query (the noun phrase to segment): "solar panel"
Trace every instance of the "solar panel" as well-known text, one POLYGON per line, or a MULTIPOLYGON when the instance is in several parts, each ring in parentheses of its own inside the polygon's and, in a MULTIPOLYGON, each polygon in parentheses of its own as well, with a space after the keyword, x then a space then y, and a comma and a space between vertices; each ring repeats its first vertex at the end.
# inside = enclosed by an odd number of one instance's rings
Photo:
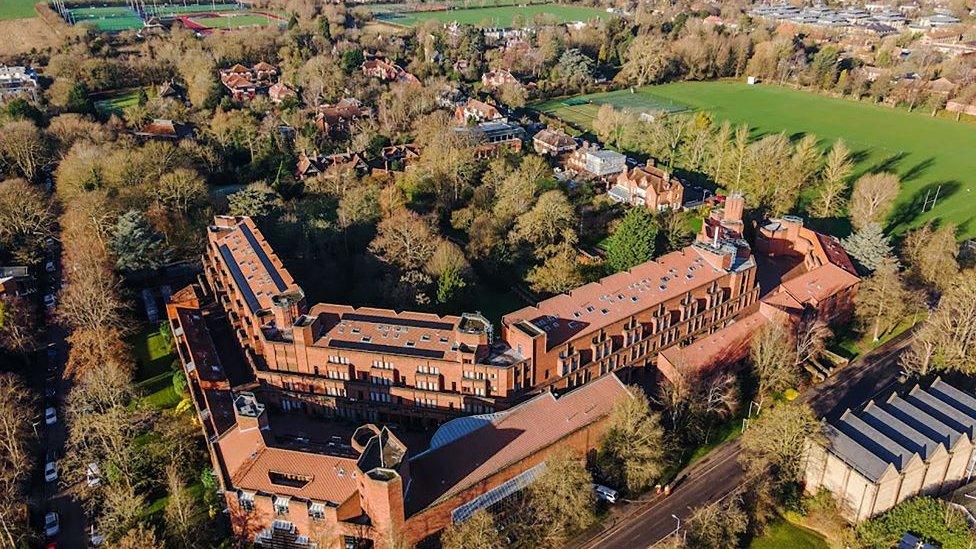
POLYGON ((264 250, 260 245, 247 224, 241 224, 240 227, 245 237, 257 256, 272 279, 279 291, 285 291, 287 287, 278 270, 264 250))
POLYGON ((247 306, 252 313, 258 312, 261 308, 259 301, 253 292, 247 280, 226 244, 223 244, 218 247, 225 264, 230 271, 237 285, 244 297, 247 306))
POLYGON ((410 348, 388 345, 353 341, 337 340, 333 339, 329 345, 333 347, 343 349, 360 350, 392 354, 396 354, 429 358, 442 359, 445 353, 441 351, 428 349, 410 348))
POLYGON ((360 321, 381 324, 397 325, 411 327, 445 330, 454 330, 454 325, 450 323, 412 319, 397 318, 355 313, 347 313, 342 316, 343 320, 347 320, 360 321))

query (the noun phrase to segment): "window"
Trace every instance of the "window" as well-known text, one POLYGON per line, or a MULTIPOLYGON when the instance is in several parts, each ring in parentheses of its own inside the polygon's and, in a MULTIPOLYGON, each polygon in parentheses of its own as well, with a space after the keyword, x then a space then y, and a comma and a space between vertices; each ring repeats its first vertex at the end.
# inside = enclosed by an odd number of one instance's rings
POLYGON ((249 492, 239 491, 238 494, 238 502, 241 508, 247 512, 253 511, 254 505, 254 494, 249 492))
POLYGON ((380 360, 375 360, 371 363, 373 367, 382 369, 386 369, 390 370, 394 368, 393 363, 380 360))
POLYGON ((321 519, 325 518, 325 507, 323 503, 316 503, 314 502, 309 505, 308 513, 310 518, 315 519, 321 519))
POLYGON ((274 496, 274 507, 275 513, 279 516, 287 515, 289 511, 289 499, 285 497, 279 496, 274 496))

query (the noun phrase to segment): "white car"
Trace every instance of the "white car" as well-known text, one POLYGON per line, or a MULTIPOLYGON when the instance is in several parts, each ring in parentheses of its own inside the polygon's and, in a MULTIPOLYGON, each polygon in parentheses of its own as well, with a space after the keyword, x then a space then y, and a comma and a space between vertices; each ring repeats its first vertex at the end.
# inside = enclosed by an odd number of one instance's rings
POLYGON ((53 511, 46 514, 45 519, 45 533, 48 538, 52 538, 58 535, 60 532, 59 515, 53 511))
POLYGON ((90 527, 89 538, 89 547, 98 547, 102 545, 104 541, 104 537, 96 532, 94 524, 90 527))
POLYGON ((56 464, 53 460, 46 463, 44 472, 45 482, 55 482, 58 478, 58 474, 56 464))
POLYGON ((98 486, 100 483, 100 471, 97 464, 93 462, 88 465, 86 472, 86 479, 87 485, 91 487, 98 486))
POLYGON ((610 504, 615 504, 618 500, 619 495, 618 492, 608 487, 597 484, 593 486, 596 497, 610 504))
POLYGON ((46 294, 43 299, 44 305, 49 309, 53 309, 56 304, 56 297, 52 294, 46 294))
POLYGON ((45 423, 48 425, 54 425, 57 421, 57 415, 55 407, 48 407, 45 411, 45 423))

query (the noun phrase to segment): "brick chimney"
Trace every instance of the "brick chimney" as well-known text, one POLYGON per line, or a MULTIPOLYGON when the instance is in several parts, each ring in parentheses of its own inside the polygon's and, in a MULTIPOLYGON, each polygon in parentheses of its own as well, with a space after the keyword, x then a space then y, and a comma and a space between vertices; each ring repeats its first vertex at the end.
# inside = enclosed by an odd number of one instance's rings
POLYGON ((726 199, 724 207, 724 221, 742 221, 744 212, 745 200, 744 196, 740 193, 734 193, 726 199))

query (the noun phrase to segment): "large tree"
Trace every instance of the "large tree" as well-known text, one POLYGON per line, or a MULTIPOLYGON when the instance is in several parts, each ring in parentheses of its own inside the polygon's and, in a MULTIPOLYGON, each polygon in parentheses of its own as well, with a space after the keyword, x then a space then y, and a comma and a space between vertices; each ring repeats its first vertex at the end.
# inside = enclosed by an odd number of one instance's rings
POLYGON ((896 261, 890 257, 882 260, 875 268, 873 273, 862 280, 855 301, 855 316, 862 329, 870 333, 875 341, 899 324, 911 311, 917 299, 907 287, 896 261))
POLYGON ((31 181, 35 181, 38 177, 50 154, 48 145, 42 132, 30 120, 18 120, 4 124, 0 129, 0 159, 4 159, 16 168, 19 174, 31 181))
POLYGON ((854 260, 863 272, 872 272, 887 260, 892 258, 894 254, 888 237, 884 235, 880 223, 870 222, 846 238, 842 239, 841 243, 845 250, 854 260))
POLYGON ((795 358, 795 350, 791 335, 782 325, 776 322, 769 322, 756 333, 751 341, 750 358, 754 374, 758 382, 758 395, 762 398, 767 397, 772 393, 781 391, 795 386, 799 379, 799 370, 795 358))
POLYGON ((519 518, 521 524, 519 537, 526 540, 531 545, 543 547, 553 547, 561 545, 567 541, 570 535, 591 525, 595 519, 592 480, 583 463, 583 458, 568 450, 564 450, 549 455, 546 460, 546 469, 528 488, 527 507, 519 518))
POLYGON ((778 498, 787 497, 795 493, 803 473, 804 453, 807 442, 819 442, 819 423, 807 404, 795 401, 772 405, 763 410, 759 417, 751 423, 742 435, 739 461, 749 478, 769 480, 775 488, 775 493, 778 498))
POLYGON ((37 411, 37 405, 29 388, 13 373, 0 373, 0 539, 4 547, 20 547, 30 538, 29 516, 27 506, 28 499, 27 484, 34 466, 34 443, 36 432, 32 427, 32 422, 37 411))
POLYGON ((43 252, 45 239, 53 234, 53 227, 55 219, 55 211, 52 204, 39 188, 22 179, 0 180, 0 251, 6 250, 18 261, 33 263, 40 261, 43 252))
POLYGON ((606 265, 614 272, 626 270, 648 261, 653 257, 658 229, 656 221, 647 209, 641 206, 637 206, 630 209, 618 225, 606 242, 606 265))
POLYGON ((110 247, 116 257, 116 267, 120 272, 129 273, 159 268, 166 260, 166 251, 163 239, 149 223, 142 212, 137 210, 130 210, 119 217, 114 228, 110 247))
POLYGON ((621 73, 627 80, 638 86, 643 86, 657 81, 665 75, 671 65, 672 61, 668 43, 657 34, 642 34, 631 42, 626 53, 626 60, 622 68, 621 73))
POLYGON ((0 296, 0 350, 4 349, 11 352, 26 355, 32 351, 36 344, 37 329, 34 312, 30 302, 23 298, 12 296, 0 296))
POLYGON ((850 203, 849 211, 851 222, 856 230, 862 229, 871 223, 884 224, 894 205, 895 200, 900 192, 900 181, 896 175, 889 173, 877 173, 864 175, 856 181, 850 203))
POLYGON ((910 274, 917 280, 939 291, 945 290, 954 280, 959 270, 957 259, 959 252, 959 246, 956 240, 956 226, 949 223, 941 225, 936 229, 929 223, 907 234, 901 248, 902 255, 908 266, 910 274))
POLYGON ((914 335, 912 346, 903 359, 903 366, 909 371, 922 374, 935 370, 957 371, 970 375, 976 372, 976 271, 970 270, 961 273, 954 278, 942 295, 936 308, 922 326, 914 335))
POLYGON ((811 212, 814 216, 822 218, 833 217, 841 212, 849 178, 853 171, 853 163, 850 158, 850 152, 845 143, 842 139, 838 139, 827 154, 823 169, 820 175, 820 183, 817 189, 817 193, 811 206, 811 212))
POLYGON ((379 223, 376 236, 369 246, 370 250, 384 261, 403 270, 420 270, 429 262, 437 248, 440 239, 430 224, 423 218, 408 210, 402 209, 379 223))
POLYGON ((686 541, 689 547, 700 549, 720 549, 740 546, 740 537, 745 533, 749 523, 749 517, 742 507, 737 497, 730 497, 723 502, 718 502, 696 507, 688 521, 686 541))
POLYGON ((506 542, 499 528, 494 521, 492 515, 487 511, 483 509, 474 513, 467 519, 460 523, 456 522, 447 527, 441 537, 441 543, 444 549, 501 549, 506 546, 506 542))
POLYGON ((637 494, 649 487, 660 475, 665 465, 664 433, 660 423, 660 416, 650 411, 648 400, 642 389, 633 386, 630 390, 633 398, 625 399, 615 404, 611 412, 605 437, 602 442, 597 461, 599 471, 612 485, 626 488, 629 493, 637 494))

